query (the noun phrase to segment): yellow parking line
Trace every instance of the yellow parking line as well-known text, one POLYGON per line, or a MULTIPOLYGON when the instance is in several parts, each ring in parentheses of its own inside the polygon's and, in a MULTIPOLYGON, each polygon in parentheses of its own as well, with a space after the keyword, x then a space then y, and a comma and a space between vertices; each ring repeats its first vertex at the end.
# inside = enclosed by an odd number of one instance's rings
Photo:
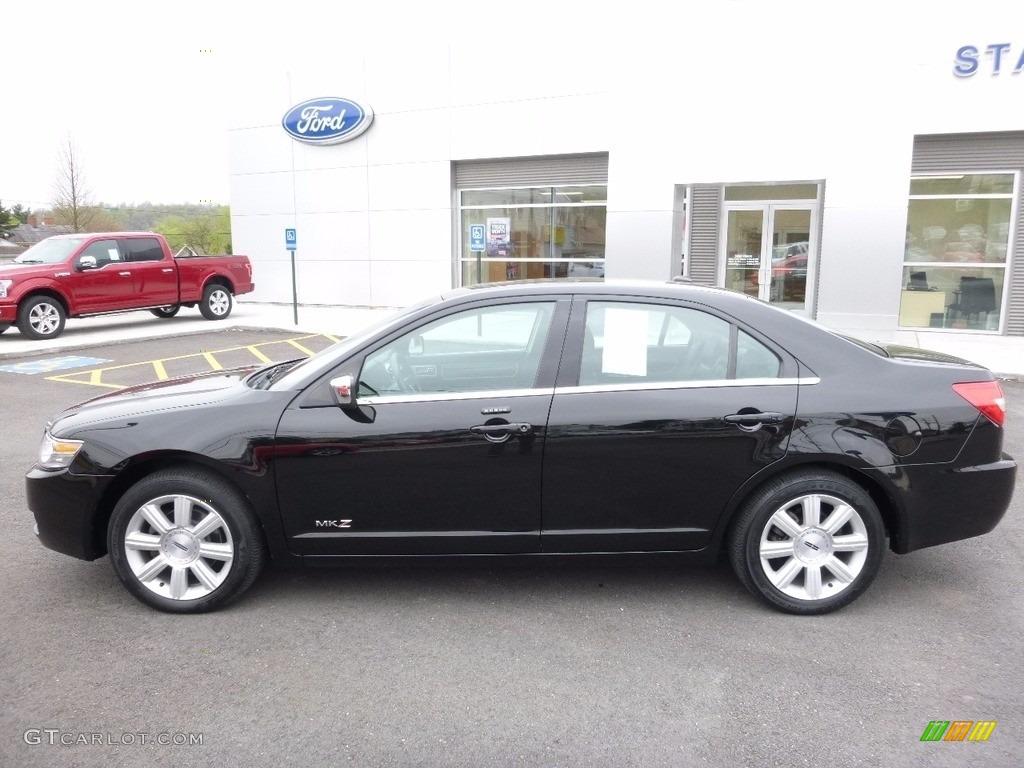
POLYGON ((270 363, 272 362, 271 358, 270 358, 265 355, 255 346, 249 346, 248 349, 252 354, 260 360, 265 363, 270 363))
POLYGON ((49 380, 103 387, 113 389, 123 389, 126 385, 107 384, 102 380, 105 373, 143 366, 152 366, 158 380, 164 381, 170 379, 164 364, 168 362, 203 357, 212 370, 225 370, 214 355, 243 350, 247 350, 263 363, 272 363, 272 359, 262 352, 259 348, 275 344, 288 344, 307 355, 315 354, 312 350, 298 342, 305 340, 317 338, 321 336, 334 342, 340 341, 337 337, 326 334, 310 334, 292 339, 282 339, 264 342, 253 345, 244 345, 213 351, 204 351, 155 360, 135 362, 71 373, 61 374, 45 377, 49 380))

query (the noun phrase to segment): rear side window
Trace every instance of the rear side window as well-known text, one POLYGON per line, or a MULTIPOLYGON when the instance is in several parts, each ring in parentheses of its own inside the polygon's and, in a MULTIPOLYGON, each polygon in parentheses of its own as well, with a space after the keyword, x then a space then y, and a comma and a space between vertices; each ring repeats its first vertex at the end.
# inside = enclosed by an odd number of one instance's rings
POLYGON ((781 362, 773 352, 751 336, 721 318, 700 310, 677 306, 622 302, 588 302, 579 382, 580 386, 635 382, 706 381, 739 378, 773 378, 779 375, 781 362))
POLYGON ((159 241, 154 238, 131 238, 126 241, 130 261, 136 262, 149 261, 158 261, 163 260, 164 254, 159 241))

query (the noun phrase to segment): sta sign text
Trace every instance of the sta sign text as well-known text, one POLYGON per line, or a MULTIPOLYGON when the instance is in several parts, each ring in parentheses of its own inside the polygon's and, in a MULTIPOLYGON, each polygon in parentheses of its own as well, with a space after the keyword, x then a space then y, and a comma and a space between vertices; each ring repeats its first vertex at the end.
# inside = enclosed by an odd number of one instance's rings
POLYGON ((958 77, 969 77, 975 74, 980 70, 986 71, 993 75, 998 75, 1007 71, 1018 74, 1024 71, 1024 45, 1015 50, 1013 43, 997 43, 982 47, 967 45, 961 47, 956 51, 955 64, 953 70, 958 77))

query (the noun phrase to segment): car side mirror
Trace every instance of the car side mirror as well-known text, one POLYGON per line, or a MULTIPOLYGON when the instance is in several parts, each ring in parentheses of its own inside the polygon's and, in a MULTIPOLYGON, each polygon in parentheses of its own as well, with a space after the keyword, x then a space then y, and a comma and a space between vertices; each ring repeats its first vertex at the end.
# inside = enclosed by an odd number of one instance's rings
POLYGON ((330 380, 329 384, 333 398, 338 406, 350 406, 354 404, 355 400, 353 389, 354 383, 354 379, 352 375, 342 375, 330 380))
POLYGON ((81 271, 83 271, 97 268, 97 261, 95 257, 90 255, 85 255, 80 257, 77 264, 77 268, 81 271))

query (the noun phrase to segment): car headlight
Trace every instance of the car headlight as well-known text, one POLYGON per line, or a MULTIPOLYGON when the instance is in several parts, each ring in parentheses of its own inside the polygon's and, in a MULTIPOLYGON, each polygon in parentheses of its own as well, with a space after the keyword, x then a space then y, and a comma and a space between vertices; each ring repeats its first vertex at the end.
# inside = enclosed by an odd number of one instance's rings
POLYGON ((0 281, 0 298, 6 298, 8 294, 8 290, 13 283, 13 280, 5 279, 0 281))
POLYGON ((46 432, 39 449, 38 466, 43 469, 52 470, 62 469, 68 467, 83 446, 83 441, 62 439, 55 438, 46 432))

